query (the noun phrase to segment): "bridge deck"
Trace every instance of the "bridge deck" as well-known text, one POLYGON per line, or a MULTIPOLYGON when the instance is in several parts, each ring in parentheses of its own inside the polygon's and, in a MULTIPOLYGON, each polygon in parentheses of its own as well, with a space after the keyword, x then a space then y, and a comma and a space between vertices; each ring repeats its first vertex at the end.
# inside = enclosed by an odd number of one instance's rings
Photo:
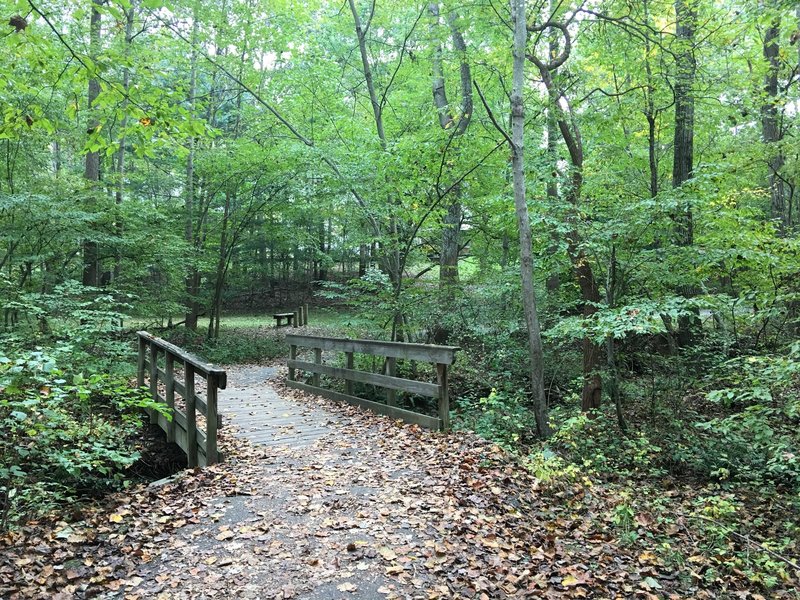
POLYGON ((287 446, 291 448, 300 448, 308 446, 333 431, 330 426, 337 417, 316 408, 299 404, 290 399, 282 398, 265 382, 276 374, 275 367, 251 366, 241 366, 228 371, 228 388, 219 392, 218 408, 223 417, 224 427, 230 424, 235 426, 235 435, 246 438, 254 443, 265 446, 287 446))

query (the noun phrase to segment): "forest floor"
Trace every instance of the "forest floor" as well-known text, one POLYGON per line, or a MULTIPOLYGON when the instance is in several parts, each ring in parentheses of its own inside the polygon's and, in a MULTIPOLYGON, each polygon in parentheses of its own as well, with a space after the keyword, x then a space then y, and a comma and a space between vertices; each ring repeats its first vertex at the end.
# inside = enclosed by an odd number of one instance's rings
MULTIPOLYGON (((167 481, 137 486, 57 520, 34 522, 0 540, 0 598, 265 598, 269 599, 410 598, 736 598, 795 597, 791 580, 771 592, 761 592, 734 568, 724 573, 704 549, 691 523, 670 507, 667 515, 633 510, 622 523, 620 507, 636 506, 613 485, 595 485, 581 477, 546 485, 501 449, 469 433, 440 434, 286 389, 277 378, 265 384, 245 369, 231 394, 249 398, 239 415, 258 413, 257 397, 279 399, 282 425, 273 424, 272 435, 258 437, 257 428, 236 427, 236 415, 223 426, 221 442, 226 461, 208 468, 183 471, 167 481), (293 427, 307 427, 300 444, 291 443, 293 427), (620 536, 622 526, 635 536, 620 536)), ((663 492, 677 506, 688 491, 677 488, 663 492)), ((228 379, 237 382, 235 368, 228 379)))

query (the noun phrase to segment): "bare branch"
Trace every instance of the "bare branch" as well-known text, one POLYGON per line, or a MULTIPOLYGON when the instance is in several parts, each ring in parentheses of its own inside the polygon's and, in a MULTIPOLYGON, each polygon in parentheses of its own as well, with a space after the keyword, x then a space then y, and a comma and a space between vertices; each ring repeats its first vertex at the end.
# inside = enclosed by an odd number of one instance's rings
POLYGON ((478 84, 477 80, 473 80, 473 83, 478 93, 480 99, 494 127, 500 132, 511 147, 513 149, 515 145, 511 138, 504 128, 499 124, 487 102, 483 93, 478 84))

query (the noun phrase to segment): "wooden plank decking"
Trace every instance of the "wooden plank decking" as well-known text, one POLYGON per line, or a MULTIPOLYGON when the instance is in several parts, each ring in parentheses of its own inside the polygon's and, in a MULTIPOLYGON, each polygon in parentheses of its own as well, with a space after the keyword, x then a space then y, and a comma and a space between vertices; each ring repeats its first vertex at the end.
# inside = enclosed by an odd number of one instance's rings
POLYGON ((310 406, 298 404, 290 399, 281 398, 265 381, 276 373, 276 369, 269 367, 249 366, 229 369, 228 388, 219 391, 218 406, 226 425, 231 424, 235 426, 235 434, 248 439, 254 443, 267 446, 285 446, 296 448, 308 446, 332 431, 328 424, 337 417, 331 414, 310 406))

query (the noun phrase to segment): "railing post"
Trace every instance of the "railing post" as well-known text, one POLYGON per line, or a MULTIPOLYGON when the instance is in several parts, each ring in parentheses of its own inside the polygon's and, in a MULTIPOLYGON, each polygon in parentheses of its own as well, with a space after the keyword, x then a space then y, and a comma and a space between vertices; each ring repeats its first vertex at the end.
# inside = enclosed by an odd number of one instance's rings
MULTIPOLYGON (((397 359, 394 357, 387 357, 386 360, 387 371, 387 375, 394 377, 396 374, 396 367, 397 359)), ((387 401, 387 406, 397 406, 397 391, 394 389, 388 388, 386 389, 387 401)))
POLYGON ((137 386, 140 388, 144 387, 144 383, 145 371, 144 367, 146 359, 146 343, 144 338, 140 335, 138 338, 138 348, 137 371, 137 386))
POLYGON ((440 387, 440 393, 438 407, 438 414, 441 421, 441 426, 443 431, 448 431, 450 430, 448 378, 447 373, 448 369, 446 364, 436 363, 438 383, 440 387))
POLYGON ((174 366, 174 357, 171 352, 166 351, 165 358, 165 398, 170 417, 167 424, 167 441, 171 443, 175 443, 175 430, 176 426, 175 421, 174 401, 175 391, 174 366))
MULTIPOLYGON (((345 379, 345 391, 347 395, 354 396, 354 382, 350 379, 345 379)), ((346 352, 346 368, 352 370, 354 369, 354 352, 346 352)))
POLYGON ((207 405, 206 424, 206 466, 218 463, 217 439, 218 415, 217 398, 218 400, 217 389, 218 383, 216 375, 209 375, 207 379, 207 388, 206 401, 207 405))
MULTIPOLYGON (((297 345, 290 345, 290 360, 296 360, 297 356, 297 345)), ((289 380, 294 381, 296 376, 295 373, 296 372, 294 367, 289 367, 288 372, 289 370, 289 380)))
POLYGON ((293 311, 292 325, 293 329, 298 327, 298 319, 299 313, 298 315, 298 310, 293 311))
MULTIPOLYGON (((158 347, 155 341, 150 341, 150 389, 153 402, 155 403, 159 402, 158 391, 158 347)), ((158 412, 154 410, 150 410, 150 424, 158 424, 158 412)))
MULTIPOLYGON (((317 365, 322 363, 322 348, 314 348, 314 360, 317 365)), ((316 387, 320 387, 320 374, 315 372, 312 376, 312 384, 316 387)))
POLYGON ((198 467, 197 429, 196 422, 195 379, 195 367, 185 361, 185 389, 186 393, 185 398, 187 429, 187 456, 188 468, 198 467))
POLYGON ((303 326, 307 326, 308 324, 308 304, 304 304, 303 307, 303 326))

